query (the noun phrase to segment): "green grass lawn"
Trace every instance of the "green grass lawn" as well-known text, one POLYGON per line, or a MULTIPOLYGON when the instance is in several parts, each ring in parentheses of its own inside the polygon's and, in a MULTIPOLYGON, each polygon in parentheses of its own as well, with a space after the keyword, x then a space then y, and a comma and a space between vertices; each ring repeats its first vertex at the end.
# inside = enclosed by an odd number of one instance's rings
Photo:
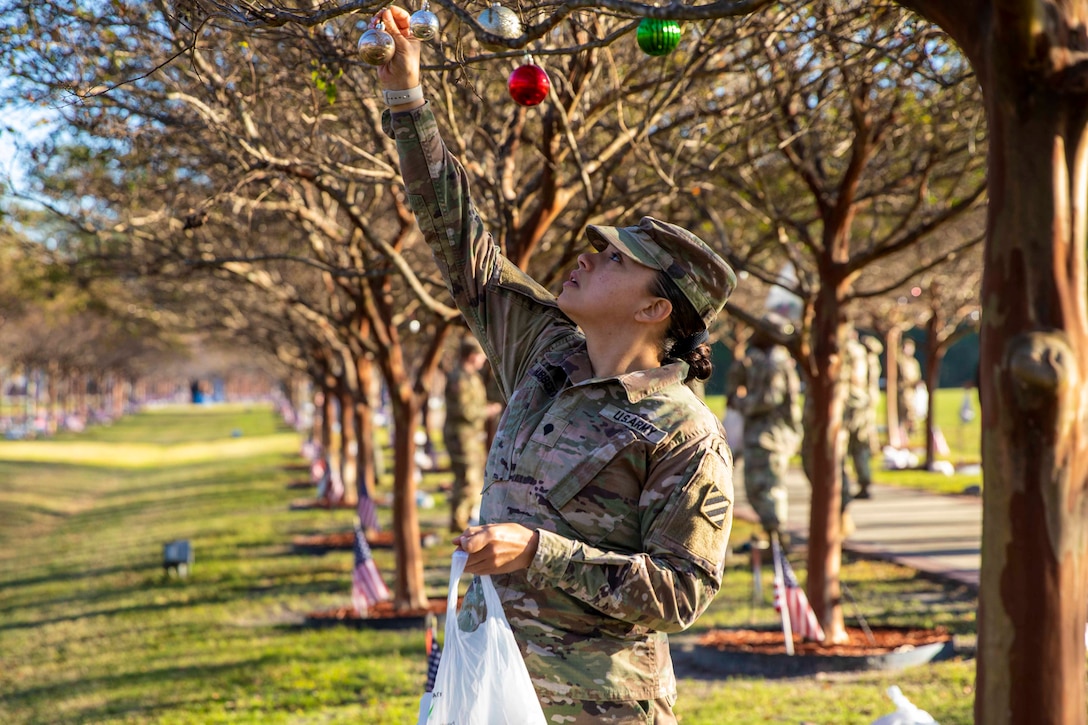
MULTIPOLYGON (((291 552, 294 535, 345 530, 351 523, 351 511, 290 511, 287 504, 308 492, 287 490, 286 484, 303 474, 284 467, 298 462, 298 436, 278 426, 270 408, 235 406, 170 408, 142 413, 110 426, 44 441, 0 442, 0 723, 412 723, 425 678, 424 633, 417 630, 308 629, 298 626, 307 612, 349 605, 351 552, 306 557, 291 552), (197 561, 187 579, 165 578, 161 565, 162 544, 177 537, 191 540, 197 561)), ((895 709, 883 693, 893 683, 944 725, 971 722, 974 662, 961 656, 952 660, 890 673, 867 673, 781 681, 746 678, 681 677, 678 714, 685 725, 732 723, 866 723, 895 709)), ((969 591, 929 581, 902 567, 880 562, 847 560, 841 574, 870 625, 947 625, 969 652, 974 632, 976 601, 969 591)), ((722 591, 694 630, 746 625, 774 626, 778 620, 768 602, 753 608, 747 559, 731 558, 722 591)), ((443 597, 451 544, 426 549, 429 594, 443 597)), ((437 508, 420 510, 424 528, 440 532, 448 514, 439 495, 437 508)), ((393 552, 375 549, 375 560, 391 585, 393 552)), ((434 492, 449 474, 428 473, 422 486, 434 492)), ((736 522, 734 544, 752 534, 751 524, 736 522)), ((391 511, 380 509, 387 526, 391 511)))

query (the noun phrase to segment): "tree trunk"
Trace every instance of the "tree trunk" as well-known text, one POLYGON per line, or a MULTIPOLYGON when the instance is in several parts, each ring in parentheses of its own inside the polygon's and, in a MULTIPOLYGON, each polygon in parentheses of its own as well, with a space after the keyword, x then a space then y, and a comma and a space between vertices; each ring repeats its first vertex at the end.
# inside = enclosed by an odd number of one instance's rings
POLYGON ((295 429, 301 431, 306 420, 305 411, 308 400, 308 378, 298 372, 292 372, 288 377, 285 389, 288 396, 289 405, 294 414, 295 429))
POLYGON ((58 419, 61 415, 60 384, 60 365, 55 361, 49 361, 47 369, 47 403, 45 424, 47 434, 51 435, 56 433, 58 426, 58 419))
POLYGON ((112 374, 110 387, 112 404, 111 409, 111 416, 114 420, 118 420, 124 415, 125 409, 125 401, 126 381, 118 374, 112 374))
POLYGON ((812 336, 812 360, 807 380, 805 429, 807 457, 806 471, 812 486, 809 531, 807 595, 829 643, 844 642, 846 635, 841 603, 840 574, 842 545, 841 522, 843 440, 842 433, 844 402, 839 382, 841 365, 840 344, 841 307, 832 288, 826 286, 821 291, 814 307, 817 313, 813 321, 812 336))
POLYGON ((925 454, 925 470, 932 470, 937 457, 936 444, 936 438, 938 431, 935 415, 935 404, 936 392, 939 386, 940 369, 946 350, 946 346, 941 345, 926 351, 926 361, 927 365, 924 380, 928 397, 925 424, 926 443, 925 454))
POLYGON ((108 415, 109 385, 109 373, 96 372, 94 378, 94 384, 95 386, 92 405, 92 413, 104 415, 108 415))
POLYGON ((886 421, 889 445, 895 448, 907 447, 908 443, 901 434, 902 429, 898 414, 898 360, 902 336, 902 329, 897 325, 892 325, 887 333, 885 343, 885 383, 886 421))
POLYGON ((1073 6, 1049 4, 1044 30, 1021 19, 1023 38, 1001 37, 1016 28, 997 28, 984 78, 990 139, 988 235, 982 293, 981 368, 982 449, 985 478, 979 623, 979 657, 975 707, 975 721, 989 725, 1040 723, 1078 725, 1086 722, 1085 626, 1088 603, 1088 317, 1086 287, 1085 229, 1088 224, 1088 100, 1081 86, 1063 88, 1063 78, 1029 72, 1027 59, 1016 60, 1016 43, 1030 44, 1033 58, 1064 50, 1049 46, 1083 34, 1083 3, 1077 19, 1073 6))
POLYGON ((142 378, 134 377, 130 379, 130 384, 132 388, 131 399, 134 405, 141 408, 147 400, 148 392, 148 381, 142 378))
MULTIPOLYGON (((321 446, 327 445, 324 436, 325 430, 324 426, 323 403, 323 388, 321 383, 321 379, 316 373, 311 380, 310 389, 310 398, 313 405, 310 423, 310 438, 321 446)), ((323 448, 319 451, 321 455, 325 455, 325 451, 323 448)))
POLYGON ((393 508, 396 561, 395 605, 397 609, 414 609, 423 607, 428 603, 424 586, 422 556, 418 512, 416 504, 415 457, 416 446, 414 434, 420 418, 419 402, 405 381, 402 385, 390 386, 390 394, 394 423, 394 497, 393 508))
POLYGON ((67 407, 69 415, 80 416, 87 420, 88 403, 87 402, 87 383, 89 378, 82 370, 73 369, 68 376, 68 403, 67 407))
POLYGON ((32 398, 33 384, 31 381, 31 373, 30 368, 24 366, 25 384, 25 389, 23 399, 23 420, 28 432, 33 424, 32 398))
POLYGON ((979 0, 951 3, 934 0, 904 1, 941 24, 969 57, 984 90, 989 138, 989 198, 982 297, 979 374, 984 478, 982 560, 980 576, 978 663, 974 712, 976 722, 991 725, 1050 723, 1082 725, 1086 722, 1085 626, 1088 603, 1088 354, 1088 265, 1085 230, 1088 226, 1088 99, 1083 69, 1084 33, 1088 10, 1083 2, 1007 3, 979 0))
POLYGON ((343 487, 343 501, 352 506, 358 503, 358 474, 357 459, 359 448, 355 423, 355 408, 360 395, 352 386, 346 375, 340 377, 340 383, 338 387, 340 424, 341 431, 339 465, 343 487))
POLYGON ((947 349, 947 342, 940 339, 940 330, 945 323, 938 310, 934 309, 926 322, 926 337, 923 348, 926 362, 924 380, 927 393, 927 408, 925 422, 926 445, 925 450, 925 469, 931 471, 936 460, 936 438, 937 428, 935 420, 935 394, 939 387, 940 368, 947 349))
POLYGON ((374 464, 376 442, 370 393, 374 388, 373 362, 360 355, 355 358, 359 390, 354 409, 354 420, 357 442, 356 460, 358 473, 357 496, 361 497, 365 495, 373 500, 376 492, 377 482, 374 464))
POLYGON ((335 406, 334 401, 336 378, 330 374, 326 372, 321 387, 322 398, 320 405, 320 433, 321 453, 332 466, 333 438, 333 420, 335 416, 335 406))

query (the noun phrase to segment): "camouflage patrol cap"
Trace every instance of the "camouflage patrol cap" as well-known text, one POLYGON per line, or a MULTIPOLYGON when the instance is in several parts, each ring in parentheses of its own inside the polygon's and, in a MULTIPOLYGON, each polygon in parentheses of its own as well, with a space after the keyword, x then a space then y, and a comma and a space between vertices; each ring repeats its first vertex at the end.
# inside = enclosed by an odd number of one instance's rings
POLYGON ((586 229, 591 245, 600 250, 611 244, 625 255, 646 266, 665 272, 675 283, 692 305, 707 327, 724 306, 736 285, 736 275, 733 269, 701 239, 682 227, 644 216, 637 226, 617 227, 591 225, 586 229))

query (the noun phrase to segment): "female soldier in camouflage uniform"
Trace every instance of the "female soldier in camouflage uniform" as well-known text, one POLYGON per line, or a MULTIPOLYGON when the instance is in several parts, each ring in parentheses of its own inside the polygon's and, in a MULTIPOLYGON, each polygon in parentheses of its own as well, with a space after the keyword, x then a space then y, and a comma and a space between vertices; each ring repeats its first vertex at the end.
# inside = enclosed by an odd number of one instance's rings
MULTIPOLYGON (((469 527, 456 541, 469 555, 467 573, 491 574, 549 722, 571 723, 671 723, 676 688, 666 634, 691 626, 719 590, 732 515, 732 458, 719 420, 684 382, 710 377, 706 331, 736 283, 729 266, 689 231, 646 217, 634 228, 590 227, 587 234, 597 252, 582 254, 557 299, 504 258, 473 207, 465 171, 439 138, 435 118, 423 100, 395 102, 384 124, 397 141, 403 178, 412 208, 456 303, 484 348, 508 402, 486 463, 480 526, 469 527)), ((408 38, 408 12, 394 7, 383 12, 386 29, 395 38, 396 54, 378 73, 382 85, 389 92, 419 85, 419 43, 408 38)), ((460 616, 460 627, 473 630, 482 614, 482 593, 471 585, 460 616)))

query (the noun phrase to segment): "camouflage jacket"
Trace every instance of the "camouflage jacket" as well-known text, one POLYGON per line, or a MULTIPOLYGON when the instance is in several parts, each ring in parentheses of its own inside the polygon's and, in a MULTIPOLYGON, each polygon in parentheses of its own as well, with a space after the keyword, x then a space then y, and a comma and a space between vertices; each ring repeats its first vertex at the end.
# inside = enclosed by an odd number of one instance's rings
POLYGON ((744 358, 735 362, 730 370, 729 387, 731 396, 740 386, 746 389, 746 395, 737 400, 736 405, 744 416, 744 444, 746 448, 758 448, 792 455, 796 452, 801 433, 801 411, 800 382, 794 361, 784 346, 776 345, 767 350, 751 346, 744 358))
MULTIPOLYGON (((517 522, 539 532, 539 546, 529 569, 493 578, 537 690, 543 694, 589 700, 643 700, 675 696, 675 683, 666 633, 684 630, 703 612, 719 588, 732 518, 732 457, 717 417, 684 384, 686 362, 605 379, 593 376, 583 334, 558 310, 553 296, 503 257, 469 198, 466 173, 440 140, 432 112, 426 107, 386 117, 398 143, 403 177, 413 210, 452 295, 487 354, 507 403, 487 460, 481 517, 484 523, 517 522)), ((470 585, 459 621, 469 630, 482 615, 482 593, 470 585)))
POLYGON ((879 383, 872 378, 879 375, 879 367, 874 369, 872 357, 864 344, 855 340, 848 340, 843 348, 842 381, 846 388, 843 419, 847 429, 853 431, 864 430, 875 423, 875 408, 879 395, 879 383), (876 390, 878 397, 873 397, 876 390))

